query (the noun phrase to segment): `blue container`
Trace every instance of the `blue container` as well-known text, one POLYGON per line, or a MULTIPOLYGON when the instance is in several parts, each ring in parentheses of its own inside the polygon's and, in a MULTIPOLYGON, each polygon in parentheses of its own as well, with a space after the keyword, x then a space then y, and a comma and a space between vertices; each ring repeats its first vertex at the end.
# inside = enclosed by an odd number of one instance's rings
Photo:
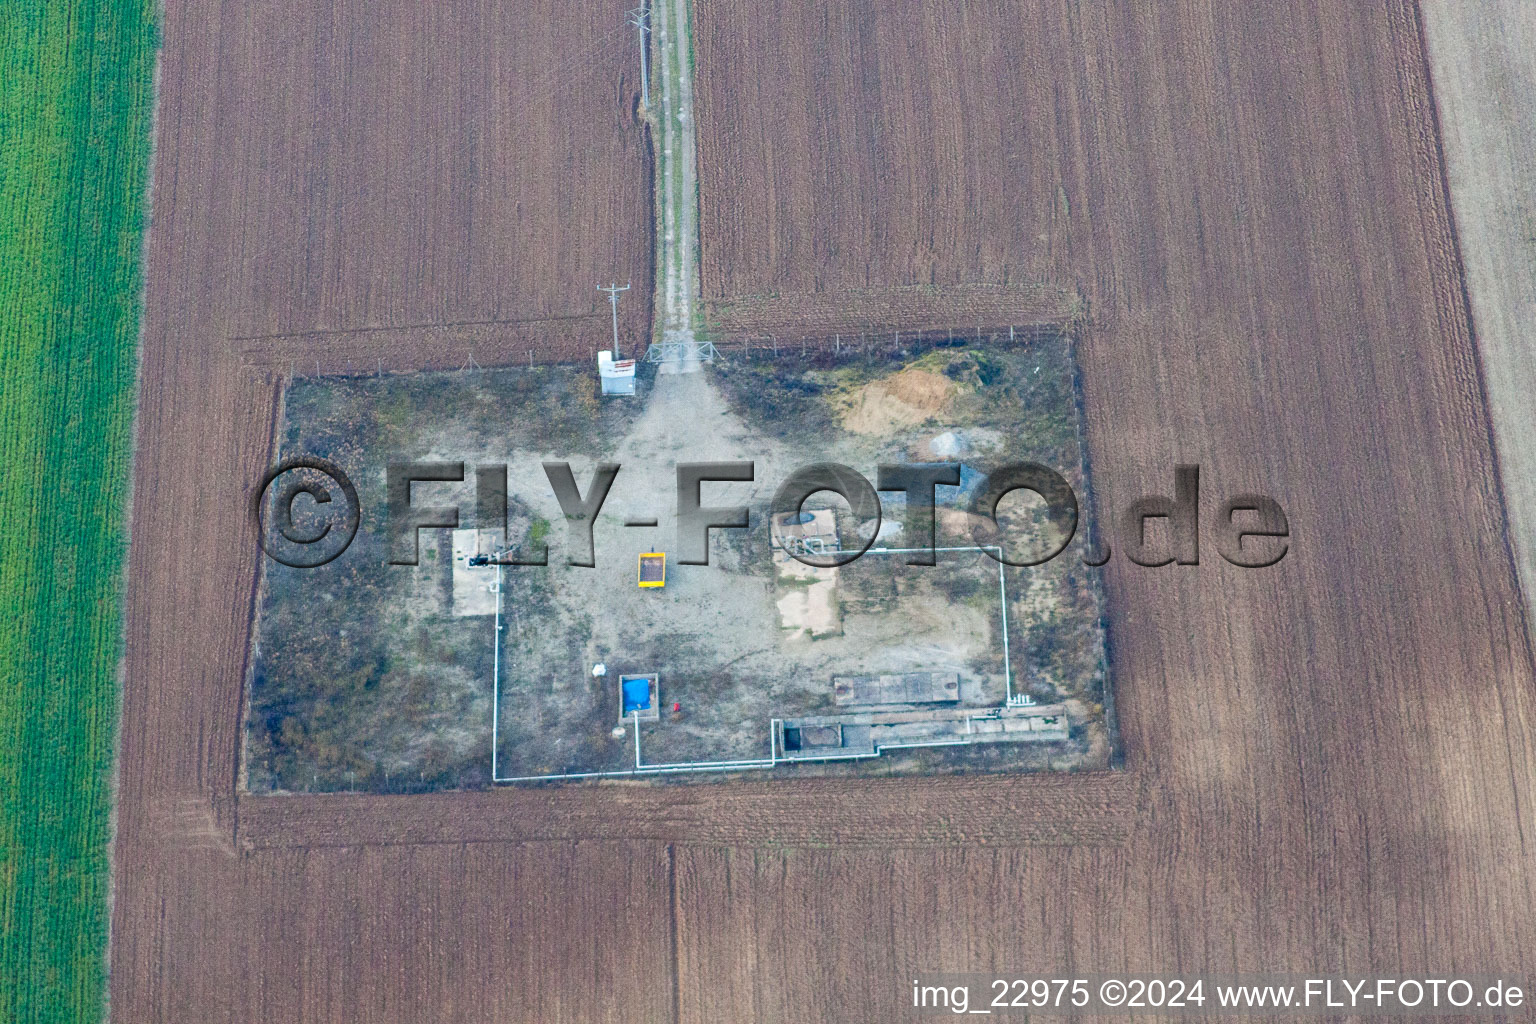
POLYGON ((629 677, 621 679, 621 688, 623 700, 623 714, 627 716, 634 711, 647 710, 651 707, 650 686, 649 679, 644 677, 629 677))

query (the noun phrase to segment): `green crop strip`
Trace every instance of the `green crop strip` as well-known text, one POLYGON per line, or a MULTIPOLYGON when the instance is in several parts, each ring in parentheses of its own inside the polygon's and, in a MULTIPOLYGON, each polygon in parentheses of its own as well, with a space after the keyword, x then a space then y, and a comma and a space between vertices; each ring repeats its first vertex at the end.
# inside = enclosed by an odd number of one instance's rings
POLYGON ((153 0, 45 3, 15 0, 0 5, 0 345, 0 873, 0 1022, 97 1021, 104 1017, 111 791, 121 646, 120 604, 134 404, 140 286, 139 253, 144 217, 156 34, 153 0))

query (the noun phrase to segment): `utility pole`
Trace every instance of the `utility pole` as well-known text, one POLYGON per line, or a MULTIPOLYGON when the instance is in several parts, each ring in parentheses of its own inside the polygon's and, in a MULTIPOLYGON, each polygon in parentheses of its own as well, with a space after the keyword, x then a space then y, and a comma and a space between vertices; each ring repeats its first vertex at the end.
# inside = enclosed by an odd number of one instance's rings
POLYGON ((598 290, 608 293, 612 310, 613 332, 613 356, 615 361, 620 360, 619 339, 617 325, 617 315, 618 293, 629 290, 631 283, 621 287, 612 282, 608 287, 599 286, 598 290))
POLYGON ((649 105, 648 76, 648 9, 643 5, 628 12, 629 18, 629 23, 637 28, 639 36, 642 82, 643 103, 648 109, 649 105))

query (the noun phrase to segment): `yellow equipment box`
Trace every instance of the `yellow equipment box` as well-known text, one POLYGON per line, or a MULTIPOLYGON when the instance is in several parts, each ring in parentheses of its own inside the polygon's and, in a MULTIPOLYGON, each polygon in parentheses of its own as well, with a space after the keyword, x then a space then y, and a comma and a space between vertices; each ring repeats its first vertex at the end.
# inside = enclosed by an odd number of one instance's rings
POLYGON ((639 555, 638 576, 638 585, 643 588, 664 586, 666 575, 666 557, 664 553, 648 552, 639 555))

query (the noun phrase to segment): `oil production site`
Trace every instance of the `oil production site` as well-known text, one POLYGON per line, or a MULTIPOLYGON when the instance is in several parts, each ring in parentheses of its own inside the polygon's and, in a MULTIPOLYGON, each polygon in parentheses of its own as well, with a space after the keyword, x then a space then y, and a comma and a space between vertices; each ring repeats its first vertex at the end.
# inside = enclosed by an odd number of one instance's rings
POLYGON ((576 365, 295 381, 287 393, 280 450, 334 458, 356 480, 365 512, 358 539, 341 559, 318 569, 264 568, 251 682, 245 772, 252 791, 407 791, 579 779, 701 779, 760 772, 901 774, 960 771, 1069 770, 1107 765, 1113 756, 1099 577, 1080 560, 1087 520, 1062 556, 1025 569, 993 556, 1051 547, 1054 527, 1033 495, 1019 490, 998 504, 994 544, 979 543, 971 500, 990 468, 1026 459, 1057 467, 1085 495, 1069 339, 1051 335, 1024 343, 965 339, 834 359, 707 357, 684 373, 665 362, 641 364, 617 390, 605 385, 618 360, 601 360, 601 373, 576 365), (474 482, 417 482, 412 502, 465 508, 460 529, 421 530, 418 565, 387 564, 384 467, 364 455, 381 450, 398 459, 462 459, 465 465, 507 467, 505 528, 472 519, 474 482), (934 565, 907 564, 930 538, 906 535, 905 494, 883 492, 879 517, 860 519, 836 492, 813 493, 796 513, 770 511, 775 489, 805 464, 834 461, 870 476, 878 463, 945 463, 959 482, 934 488, 934 565), (685 462, 750 462, 752 479, 703 482, 702 504, 747 509, 745 528, 710 528, 707 564, 683 564, 676 549, 676 465, 685 462), (543 468, 551 459, 566 462, 577 489, 588 494, 600 462, 619 466, 591 524, 591 565, 569 564, 579 545, 543 468))
MULTIPOLYGON (((615 361, 599 357, 602 403, 618 403, 629 429, 614 455, 623 465, 594 525, 608 537, 593 566, 510 564, 500 530, 455 530, 452 547, 453 615, 488 618, 493 624, 491 782, 799 769, 884 758, 889 770, 1059 760, 1087 719, 1080 700, 1069 713, 1062 690, 1017 659, 1036 686, 1015 688, 1009 573, 999 548, 976 545, 966 502, 982 476, 969 462, 957 461, 959 486, 935 488, 936 566, 907 564, 922 536, 903 539, 904 494, 887 494, 882 517, 857 522, 845 500, 828 491, 812 495, 797 513, 769 511, 767 498, 796 455, 793 432, 776 446, 769 430, 730 408, 729 367, 702 364, 690 372, 649 374, 643 401, 636 397, 632 362, 622 383, 613 385, 615 361), (644 495, 663 493, 673 466, 654 466, 654 456, 683 444, 696 427, 724 441, 721 453, 755 453, 753 481, 707 483, 713 502, 747 505, 746 529, 711 529, 710 565, 671 564, 660 540, 674 534, 644 495), (572 620, 587 626, 585 635, 559 629, 572 620), (834 564, 867 546, 861 558, 834 564)), ((992 436, 975 423, 958 429, 927 415, 922 421, 872 430, 854 444, 847 429, 805 434, 812 452, 957 459, 992 436)), ((876 370, 875 382, 933 372, 899 363, 876 370)), ((976 358, 935 351, 928 365, 945 368, 976 358)), ((1042 525, 1026 516, 1013 524, 1017 533, 1042 525)), ((1014 586, 1031 591, 1024 569, 1014 586)))

